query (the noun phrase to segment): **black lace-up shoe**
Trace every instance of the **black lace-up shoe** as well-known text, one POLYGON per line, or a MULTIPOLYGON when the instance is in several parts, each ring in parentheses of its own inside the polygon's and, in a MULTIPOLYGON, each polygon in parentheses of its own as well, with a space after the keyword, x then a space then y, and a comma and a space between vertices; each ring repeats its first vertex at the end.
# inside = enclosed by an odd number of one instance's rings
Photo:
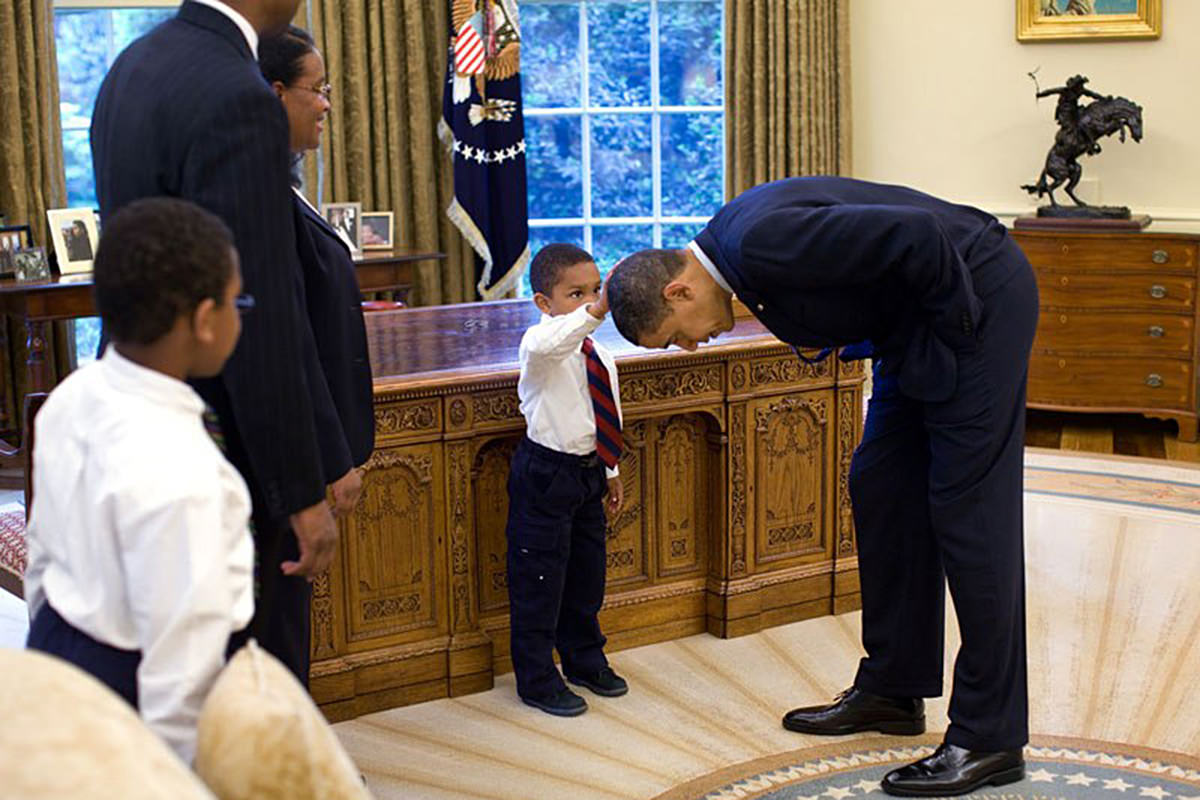
POLYGON ((597 673, 586 675, 567 675, 566 678, 570 683, 582 686, 598 695, 606 697, 617 697, 628 693, 628 685, 626 681, 614 672, 611 668, 606 666, 597 673))
POLYGON ((882 781, 882 788, 888 795, 923 797, 942 797, 966 794, 986 785, 999 786, 1019 781, 1024 777, 1024 761, 1021 749, 991 752, 973 751, 954 745, 944 743, 931 755, 914 763, 888 773, 882 781))
POLYGON ((919 735, 925 732, 924 702, 919 698, 886 698, 851 687, 840 694, 832 704, 794 709, 786 713, 782 720, 783 727, 791 731, 819 735, 843 735, 863 731, 875 731, 895 735, 919 735))
POLYGON ((530 697, 522 696, 521 700, 526 704, 552 715, 563 717, 571 717, 580 715, 587 711, 588 706, 584 699, 566 687, 562 687, 556 694, 543 697, 530 697))

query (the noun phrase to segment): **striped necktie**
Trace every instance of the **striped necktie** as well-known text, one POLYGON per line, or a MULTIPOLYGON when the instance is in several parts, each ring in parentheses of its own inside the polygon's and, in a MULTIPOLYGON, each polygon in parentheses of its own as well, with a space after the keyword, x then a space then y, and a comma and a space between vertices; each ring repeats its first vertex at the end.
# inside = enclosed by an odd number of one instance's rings
POLYGON ((582 349, 586 361, 589 393, 593 404, 596 426, 596 444, 597 454, 606 467, 613 468, 618 462, 623 445, 620 420, 617 410, 611 385, 611 378, 607 368, 596 351, 591 337, 583 339, 582 349))

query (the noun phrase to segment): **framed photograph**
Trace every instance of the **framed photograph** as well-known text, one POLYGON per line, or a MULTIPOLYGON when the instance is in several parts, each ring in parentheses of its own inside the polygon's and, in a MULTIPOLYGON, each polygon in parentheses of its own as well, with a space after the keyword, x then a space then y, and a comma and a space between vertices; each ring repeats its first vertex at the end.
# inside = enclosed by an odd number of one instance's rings
POLYGON ((361 239, 360 243, 363 250, 391 250, 394 246, 394 213, 390 212, 364 212, 361 218, 360 233, 361 239))
POLYGON ((0 227, 0 277, 12 277, 15 271, 15 267, 12 254, 19 250, 32 247, 33 243, 30 225, 5 225, 0 227))
POLYGON ((1156 39, 1161 36, 1162 16, 1162 0, 1017 0, 1017 40, 1023 42, 1062 41, 1092 41, 1138 39, 1156 39))
POLYGON ((69 274, 90 272, 95 251, 99 238, 95 212, 92 208, 48 209, 47 216, 60 274, 69 274))
POLYGON ((11 254, 14 264, 16 279, 23 281, 42 281, 50 279, 50 272, 49 265, 44 248, 36 247, 17 251, 11 254))
POLYGON ((321 214, 325 219, 345 240, 349 245, 352 251, 356 253, 361 251, 361 220, 362 214, 361 203, 341 203, 321 204, 321 214))

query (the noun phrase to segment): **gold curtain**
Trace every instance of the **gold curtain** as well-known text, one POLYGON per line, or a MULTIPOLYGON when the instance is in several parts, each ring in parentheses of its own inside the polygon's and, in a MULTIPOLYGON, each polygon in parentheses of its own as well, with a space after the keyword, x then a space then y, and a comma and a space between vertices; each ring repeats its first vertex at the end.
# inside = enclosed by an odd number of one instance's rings
MULTIPOLYGON (((50 250, 45 210, 64 206, 66 197, 59 109, 59 93, 51 0, 10 0, 0 4, 0 105, 0 210, 9 224, 30 224, 35 244, 50 250)), ((6 318, 0 322, 0 356, 4 397, 0 398, 0 430, 19 430, 18 417, 25 388, 25 328, 6 318)), ((46 344, 45 358, 52 375, 63 376, 69 367, 65 323, 56 323, 46 344)))
POLYGON ((296 24, 309 29, 324 57, 333 91, 333 109, 322 138, 319 167, 311 155, 304 171, 308 197, 315 202, 319 184, 321 202, 362 202, 364 210, 394 211, 396 245, 447 253, 445 261, 421 263, 411 300, 424 305, 475 300, 474 254, 445 214, 453 193, 451 165, 437 136, 449 39, 448 4, 443 0, 305 0, 299 11, 296 24))
POLYGON ((850 77, 848 0, 725 0, 726 27, 727 193, 730 198, 755 185, 787 176, 850 173, 850 77))

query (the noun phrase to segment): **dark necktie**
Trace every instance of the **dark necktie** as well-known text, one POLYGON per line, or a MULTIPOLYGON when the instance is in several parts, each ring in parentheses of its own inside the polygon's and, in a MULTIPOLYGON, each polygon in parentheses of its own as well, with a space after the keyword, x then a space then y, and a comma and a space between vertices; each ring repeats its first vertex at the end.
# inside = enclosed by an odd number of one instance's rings
POLYGON ((597 454, 606 467, 611 468, 616 467, 623 445, 620 420, 614 399, 609 371, 602 361, 590 337, 584 339, 582 346, 587 368, 588 387, 595 413, 597 454))

